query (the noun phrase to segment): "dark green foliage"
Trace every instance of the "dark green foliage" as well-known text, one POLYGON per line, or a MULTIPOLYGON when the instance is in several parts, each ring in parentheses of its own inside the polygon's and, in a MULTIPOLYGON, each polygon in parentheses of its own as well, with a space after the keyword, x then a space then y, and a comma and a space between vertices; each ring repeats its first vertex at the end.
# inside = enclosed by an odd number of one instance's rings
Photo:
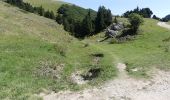
POLYGON ((108 27, 112 22, 113 19, 111 18, 113 17, 110 9, 109 9, 105 12, 107 12, 105 22, 108 27))
POLYGON ((127 18, 128 18, 129 15, 133 13, 136 13, 144 17, 145 18, 151 18, 151 17, 153 13, 150 9, 151 8, 145 8, 139 9, 139 7, 136 8, 136 9, 129 11, 126 12, 122 15, 127 18))
POLYGON ((170 15, 165 16, 163 19, 162 17, 162 21, 167 22, 170 20, 170 15))
POLYGON ((64 28, 66 31, 70 31, 70 27, 69 23, 67 19, 64 19, 63 22, 64 28))
POLYGON ((141 9, 139 14, 143 16, 145 18, 151 18, 151 15, 154 13, 148 8, 144 8, 142 9, 141 9))
POLYGON ((56 21, 58 24, 62 24, 63 22, 62 15, 60 14, 59 13, 57 17, 56 15, 56 21))
POLYGON ((110 10, 105 8, 104 6, 100 6, 98 10, 96 20, 95 19, 96 23, 95 24, 96 28, 96 32, 99 32, 104 29, 112 23, 112 15, 110 10))
POLYGON ((106 25, 104 21, 104 12, 105 8, 102 6, 103 7, 99 7, 96 19, 95 22, 96 20, 96 32, 98 32, 104 29, 105 27, 106 29, 106 25))
POLYGON ((40 16, 44 16, 45 11, 43 7, 41 5, 40 7, 36 7, 37 9, 37 11, 40 16))
POLYGON ((85 15, 87 16, 83 19, 82 24, 83 34, 87 36, 89 35, 93 35, 92 34, 94 31, 94 23, 93 23, 91 18, 91 14, 90 9, 88 15, 85 15))
POLYGON ((114 22, 114 23, 118 23, 117 17, 115 15, 114 22))
POLYGON ((112 15, 110 10, 105 8, 104 6, 99 7, 99 10, 97 14, 94 10, 89 9, 85 9, 77 6, 75 5, 71 5, 65 4, 60 7, 57 12, 58 12, 57 16, 54 15, 53 11, 45 11, 43 7, 42 6, 38 7, 33 7, 31 4, 23 2, 23 0, 7 0, 6 2, 11 4, 12 5, 16 6, 24 10, 29 12, 39 14, 37 15, 43 16, 47 18, 54 19, 60 24, 62 24, 64 25, 64 29, 69 32, 76 37, 80 38, 84 38, 85 36, 89 36, 101 31, 111 24, 112 22, 112 15))
MULTIPOLYGON (((57 14, 62 14, 63 16, 64 17, 68 19, 73 19, 77 21, 82 21, 84 18, 88 13, 89 9, 85 9, 75 5, 71 5, 65 4, 63 5, 59 8, 57 12, 59 13, 57 14)), ((95 11, 90 9, 91 13, 92 20, 93 18, 94 20, 96 16, 96 12, 95 11)))
POLYGON ((158 20, 160 20, 160 18, 155 15, 154 14, 152 18, 158 20))
POLYGON ((53 12, 48 10, 48 12, 47 10, 44 14, 44 17, 52 19, 56 18, 55 17, 55 16, 53 12))
POLYGON ((138 29, 139 29, 139 27, 143 22, 144 21, 141 15, 135 13, 131 13, 133 14, 130 14, 128 19, 131 25, 131 28, 134 34, 136 34, 138 29))
POLYGON ((134 36, 138 34, 138 30, 140 25, 143 24, 144 21, 142 16, 136 13, 133 13, 129 15, 128 18, 128 19, 130 23, 130 25, 122 31, 122 34, 118 36, 117 37, 118 40, 116 41, 113 40, 113 42, 118 43, 122 43, 126 41, 132 40, 136 37, 134 36))
POLYGON ((90 34, 94 32, 94 21, 96 16, 96 12, 90 9, 86 9, 79 7, 75 5, 69 5, 65 4, 63 5, 59 8, 57 12, 58 14, 56 18, 56 20, 59 24, 63 24, 64 25, 64 29, 67 31, 71 32, 71 35, 74 35, 75 37, 82 38, 86 36, 92 35, 90 34))
POLYGON ((19 7, 19 8, 29 12, 39 14, 41 16, 43 16, 51 19, 55 19, 55 15, 54 15, 53 11, 45 11, 43 7, 42 9, 42 6, 38 7, 33 7, 31 4, 23 2, 23 0, 6 0, 6 2, 12 5, 19 7))
POLYGON ((57 12, 58 12, 58 17, 57 15, 56 20, 59 24, 63 24, 66 30, 67 31, 71 32, 73 36, 80 38, 84 38, 85 36, 89 36, 93 35, 98 32, 102 31, 104 29, 112 23, 112 15, 110 10, 105 8, 104 6, 99 7, 99 11, 97 13, 94 11, 90 9, 89 10, 73 5, 69 5, 65 4, 60 7, 57 12), (65 23, 64 20, 67 20, 65 23))

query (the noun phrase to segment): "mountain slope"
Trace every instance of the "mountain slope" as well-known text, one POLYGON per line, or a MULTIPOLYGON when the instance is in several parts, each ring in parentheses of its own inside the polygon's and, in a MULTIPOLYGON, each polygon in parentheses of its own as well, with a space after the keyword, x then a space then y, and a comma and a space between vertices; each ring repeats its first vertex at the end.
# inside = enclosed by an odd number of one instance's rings
MULTIPOLYGON (((0 63, 0 86, 1 84, 0 93, 0 99, 10 99, 14 100, 25 99, 30 99, 34 98, 34 94, 36 94, 40 92, 44 89, 52 90, 57 91, 64 89, 78 89, 82 87, 77 85, 71 82, 70 75, 76 71, 81 70, 85 72, 92 68, 96 67, 93 63, 93 59, 96 59, 91 54, 99 53, 103 52, 92 46, 86 48, 84 43, 79 41, 73 37, 71 37, 68 33, 64 31, 62 26, 57 24, 55 21, 27 12, 0 1, 0 63)), ((107 79, 116 75, 116 71, 114 65, 112 65, 112 61, 107 61, 107 65, 104 65, 103 61, 105 61, 112 56, 106 54, 105 55, 101 62, 99 62, 100 66, 96 66, 99 68, 103 68, 101 76, 97 80, 92 82, 94 84, 98 82, 98 81, 102 81, 107 79), (108 71, 112 72, 114 73, 108 73, 108 71)))
POLYGON ((34 94, 38 94, 47 90, 57 92, 61 90, 68 89, 72 89, 76 90, 93 85, 97 85, 97 84, 113 78, 117 75, 117 70, 118 70, 115 66, 119 63, 126 63, 127 67, 126 71, 133 77, 144 77, 148 78, 150 74, 149 73, 153 69, 158 68, 166 70, 170 68, 170 56, 169 52, 170 48, 170 43, 169 39, 170 35, 170 31, 161 27, 157 26, 157 21, 150 19, 145 19, 145 23, 141 26, 141 30, 140 35, 136 36, 135 40, 120 44, 108 44, 108 42, 97 42, 98 40, 103 39, 103 33, 80 41, 72 37, 68 33, 64 31, 62 26, 57 24, 55 21, 47 19, 31 13, 26 12, 10 5, 0 1, 0 67, 0 98, 3 99, 21 100, 26 99, 35 100, 34 94), (101 69, 100 75, 96 78, 90 81, 85 85, 78 85, 74 84, 70 78, 72 75, 72 73, 83 72, 83 75, 87 73, 90 69, 96 69, 94 68, 101 69), (135 69, 136 71, 132 71, 135 69))
POLYGON ((51 10, 55 12, 57 12, 57 10, 62 4, 66 4, 66 2, 58 0, 24 0, 24 2, 27 2, 33 5, 34 6, 41 6, 47 10, 51 10))
POLYGON ((44 78, 38 74, 41 74, 37 72, 37 67, 46 66, 40 62, 53 63, 58 63, 60 59, 61 63, 63 58, 60 54, 60 49, 66 49, 69 40, 70 40, 74 39, 68 35, 68 33, 63 30, 62 26, 59 25, 55 22, 51 20, 26 12, 14 7, 0 1, 0 62, 1 60, 0 67, 0 86, 1 84, 0 92, 0 96, 1 100, 6 98, 7 99, 22 99, 27 98, 32 94, 40 89, 44 87, 46 87, 50 84, 53 84, 53 80, 49 78, 44 78))

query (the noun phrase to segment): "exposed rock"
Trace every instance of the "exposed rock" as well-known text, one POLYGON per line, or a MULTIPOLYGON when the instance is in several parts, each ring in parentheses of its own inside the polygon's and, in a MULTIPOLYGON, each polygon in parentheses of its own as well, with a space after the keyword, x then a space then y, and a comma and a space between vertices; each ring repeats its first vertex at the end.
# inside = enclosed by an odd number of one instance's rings
POLYGON ((135 68, 131 70, 133 71, 131 72, 136 72, 140 69, 137 68, 135 68))
POLYGON ((89 72, 84 75, 81 76, 85 79, 83 80, 91 80, 98 77, 101 72, 102 69, 100 68, 93 68, 95 69, 91 69, 88 71, 89 72))
POLYGON ((124 26, 122 22, 118 22, 120 23, 113 23, 110 27, 111 30, 119 31, 125 28, 124 27, 124 26))
POLYGON ((122 22, 118 22, 120 23, 114 23, 107 28, 106 31, 105 36, 108 37, 114 38, 115 37, 118 35, 118 32, 124 29, 124 26, 122 22))
POLYGON ((114 30, 107 29, 106 32, 105 36, 107 37, 111 37, 112 38, 117 36, 118 35, 118 31, 114 31, 114 30))
POLYGON ((77 73, 73 73, 70 78, 71 78, 71 81, 76 84, 83 85, 81 84, 85 84, 89 81, 85 80, 84 79, 81 74, 80 72, 75 72, 77 73))

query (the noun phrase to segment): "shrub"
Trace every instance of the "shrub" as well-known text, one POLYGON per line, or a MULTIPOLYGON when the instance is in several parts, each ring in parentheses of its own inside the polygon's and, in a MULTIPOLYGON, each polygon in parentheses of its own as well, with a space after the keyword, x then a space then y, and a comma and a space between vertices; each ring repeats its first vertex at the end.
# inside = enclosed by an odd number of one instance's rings
POLYGON ((133 13, 131 14, 130 14, 128 19, 131 25, 131 28, 134 34, 136 34, 139 28, 139 27, 144 21, 142 16, 138 14, 134 13, 133 13))

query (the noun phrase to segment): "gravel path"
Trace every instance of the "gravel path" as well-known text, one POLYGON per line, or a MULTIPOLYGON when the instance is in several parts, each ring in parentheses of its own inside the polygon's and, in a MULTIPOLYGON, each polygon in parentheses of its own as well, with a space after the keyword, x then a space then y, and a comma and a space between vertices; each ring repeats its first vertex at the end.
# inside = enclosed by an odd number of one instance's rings
POLYGON ((165 22, 158 22, 157 25, 158 25, 165 28, 170 29, 170 25, 169 25, 165 22))
POLYGON ((64 91, 57 93, 51 92, 53 93, 48 94, 42 93, 39 95, 45 100, 169 100, 170 98, 170 72, 166 72, 158 70, 154 71, 156 72, 152 74, 153 76, 154 77, 149 80, 139 80, 131 78, 127 75, 125 70, 126 66, 126 65, 122 63, 118 63, 117 67, 118 67, 120 75, 115 79, 107 82, 103 85, 97 88, 90 89, 86 89, 79 92, 64 91))
MULTIPOLYGON (((64 91, 57 93, 52 92, 52 93, 49 94, 41 93, 38 95, 41 97, 45 100, 170 100, 170 72, 167 72, 159 70, 154 71, 154 73, 152 73, 152 78, 149 80, 140 80, 134 79, 128 76, 125 69, 126 69, 126 65, 122 63, 118 63, 117 66, 117 67, 119 70, 119 76, 115 79, 107 82, 103 85, 97 88, 90 89, 86 89, 78 92, 64 91)), ((158 25, 165 28, 170 29, 170 25, 167 24, 163 22, 160 22, 156 25, 158 25)))

